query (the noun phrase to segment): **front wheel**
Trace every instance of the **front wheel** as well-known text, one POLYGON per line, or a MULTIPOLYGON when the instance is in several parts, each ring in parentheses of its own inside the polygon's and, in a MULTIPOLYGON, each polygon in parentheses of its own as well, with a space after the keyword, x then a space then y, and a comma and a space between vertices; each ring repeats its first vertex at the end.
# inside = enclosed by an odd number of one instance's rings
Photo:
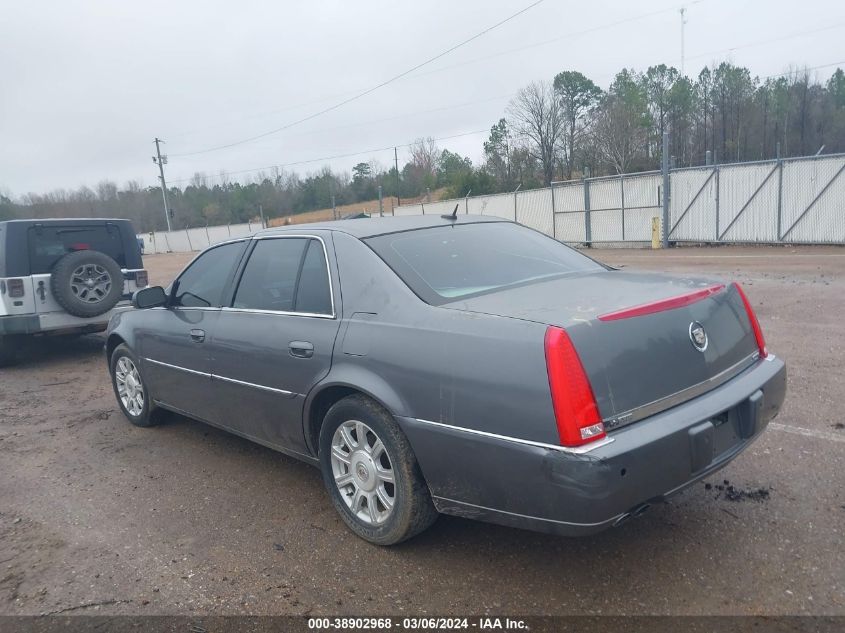
POLYGON ((132 424, 141 427, 149 427, 158 423, 161 411, 154 407, 140 371, 138 359, 134 354, 125 344, 121 344, 113 351, 110 361, 110 370, 113 389, 119 405, 123 413, 132 424))
POLYGON ((349 396, 334 404, 327 413, 320 432, 319 447, 320 464, 324 481, 335 507, 347 525, 361 538, 378 545, 392 545, 412 537, 429 527, 438 518, 429 491, 407 439, 390 414, 373 401, 363 396, 349 396))

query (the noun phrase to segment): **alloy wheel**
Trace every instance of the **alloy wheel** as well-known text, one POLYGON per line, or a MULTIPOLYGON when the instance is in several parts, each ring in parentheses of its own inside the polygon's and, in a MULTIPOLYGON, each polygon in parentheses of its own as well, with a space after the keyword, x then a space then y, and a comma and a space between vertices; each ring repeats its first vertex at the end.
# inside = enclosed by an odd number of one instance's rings
POLYGON ((354 516, 364 523, 370 525, 381 525, 391 516, 395 503, 395 480, 391 461, 382 441, 370 427, 358 420, 350 420, 343 423, 335 430, 331 445, 331 462, 334 480, 343 500, 354 516))
POLYGON ((137 417, 142 414, 144 405, 144 388, 137 368, 132 360, 125 356, 121 356, 118 360, 115 366, 115 383, 117 387, 118 396, 125 410, 132 416, 137 417))
POLYGON ((75 296, 82 301, 88 303, 98 303, 104 299, 110 292, 112 285, 112 279, 110 273, 103 266, 96 264, 83 264, 75 269, 71 275, 70 282, 71 289, 75 296))

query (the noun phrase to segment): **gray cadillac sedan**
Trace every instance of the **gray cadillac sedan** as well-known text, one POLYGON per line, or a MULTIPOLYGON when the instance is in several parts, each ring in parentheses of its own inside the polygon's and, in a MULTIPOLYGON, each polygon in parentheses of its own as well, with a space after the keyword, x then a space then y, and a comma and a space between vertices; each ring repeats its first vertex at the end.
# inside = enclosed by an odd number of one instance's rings
POLYGON ((546 236, 512 222, 470 215, 367 219, 266 230, 251 237, 221 243, 202 252, 166 290, 156 286, 136 292, 133 310, 114 315, 109 325, 106 350, 113 386, 120 408, 133 425, 152 426, 166 409, 198 419, 318 466, 335 507, 347 525, 362 538, 381 545, 397 544, 429 527, 439 512, 564 535, 587 534, 617 525, 726 465, 754 441, 778 412, 785 397, 785 365, 767 350, 759 324, 744 291, 735 283, 613 270, 546 236))

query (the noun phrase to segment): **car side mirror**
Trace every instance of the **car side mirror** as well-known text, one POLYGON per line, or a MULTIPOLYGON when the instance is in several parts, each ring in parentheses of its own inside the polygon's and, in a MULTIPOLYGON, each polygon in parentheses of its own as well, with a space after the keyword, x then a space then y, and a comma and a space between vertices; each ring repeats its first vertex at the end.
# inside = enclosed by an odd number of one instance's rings
POLYGON ((160 286, 152 286, 135 291, 131 301, 132 306, 137 309, 143 309, 164 306, 168 300, 168 296, 164 289, 160 286))

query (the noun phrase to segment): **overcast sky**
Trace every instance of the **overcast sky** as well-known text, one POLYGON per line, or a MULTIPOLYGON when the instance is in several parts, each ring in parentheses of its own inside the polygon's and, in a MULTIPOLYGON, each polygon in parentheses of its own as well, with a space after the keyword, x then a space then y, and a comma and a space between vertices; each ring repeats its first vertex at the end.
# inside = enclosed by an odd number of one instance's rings
MULTIPOLYGON (((363 151, 360 155, 287 166, 303 174, 327 164, 345 171, 360 160, 391 164, 394 151, 367 151, 407 143, 420 136, 448 137, 487 129, 503 115, 510 96, 532 79, 551 79, 559 70, 578 69, 604 88, 622 66, 643 70, 654 63, 681 64, 679 1, 649 0, 634 2, 546 0, 513 20, 410 75, 334 111, 255 142, 191 156, 176 156, 238 141, 283 126, 356 94, 416 65, 515 13, 533 1, 472 0, 256 2, 249 0, 38 1, 0 0, 0 191, 15 195, 96 184, 103 179, 157 184, 152 141, 157 136, 166 140, 168 182, 181 185, 197 171, 216 177, 222 169, 238 180, 256 176, 252 169, 363 151)), ((707 63, 729 60, 748 67, 762 78, 797 66, 817 67, 845 61, 845 3, 840 0, 795 2, 704 0, 686 2, 686 74, 694 76, 707 63)), ((485 132, 438 142, 479 162, 485 132)), ((830 66, 813 71, 824 81, 835 68, 830 66)), ((405 149, 400 148, 400 163, 408 157, 405 149)))

